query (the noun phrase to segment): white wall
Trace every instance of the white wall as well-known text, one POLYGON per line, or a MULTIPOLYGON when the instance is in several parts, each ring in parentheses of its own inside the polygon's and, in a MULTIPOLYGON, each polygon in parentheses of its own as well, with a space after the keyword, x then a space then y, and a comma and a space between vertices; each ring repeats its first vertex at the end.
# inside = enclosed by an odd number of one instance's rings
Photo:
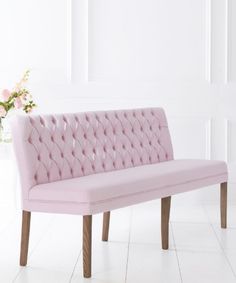
MULTIPOLYGON (((64 0, 9 0, 0 2, 0 87, 10 87, 26 68, 31 68, 31 90, 38 103, 40 112, 62 112, 97 109, 161 106, 166 109, 172 134, 176 157, 224 159, 229 162, 231 188, 232 192, 236 181, 236 88, 236 2, 231 0, 64 0)), ((191 194, 189 198, 199 201, 217 201, 217 194, 206 190, 191 194)), ((232 195, 236 204, 236 194, 232 195)))

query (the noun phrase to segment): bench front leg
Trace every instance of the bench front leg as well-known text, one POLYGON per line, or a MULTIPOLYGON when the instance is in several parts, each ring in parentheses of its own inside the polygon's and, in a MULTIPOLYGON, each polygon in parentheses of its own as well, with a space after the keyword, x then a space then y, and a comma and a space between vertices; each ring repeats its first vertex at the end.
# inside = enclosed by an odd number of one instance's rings
POLYGON ((22 214, 22 222, 21 239, 21 243, 20 260, 20 264, 21 266, 25 266, 27 265, 28 251, 29 242, 30 228, 31 212, 25 211, 23 209, 22 214))
POLYGON ((102 237, 102 241, 108 241, 109 230, 110 216, 110 211, 106 212, 104 212, 103 217, 103 226, 102 237))
POLYGON ((227 182, 223 183, 221 183, 220 188, 220 202, 221 218, 221 228, 227 228, 227 182))
POLYGON ((162 245, 162 249, 166 250, 169 246, 169 222, 170 210, 171 200, 171 196, 160 199, 162 200, 161 201, 161 229, 162 245))
POLYGON ((91 259, 92 241, 92 215, 86 215, 84 216, 83 217, 83 273, 85 278, 90 278, 91 276, 91 259))

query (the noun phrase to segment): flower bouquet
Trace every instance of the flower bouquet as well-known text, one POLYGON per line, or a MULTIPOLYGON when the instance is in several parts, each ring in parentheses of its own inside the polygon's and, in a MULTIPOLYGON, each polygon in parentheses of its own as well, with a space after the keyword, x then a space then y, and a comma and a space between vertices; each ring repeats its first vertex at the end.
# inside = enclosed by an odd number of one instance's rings
POLYGON ((11 91, 7 89, 4 89, 1 94, 0 105, 0 142, 6 142, 10 141, 10 137, 4 137, 4 132, 3 121, 11 110, 21 109, 26 113, 30 113, 35 106, 36 108, 36 105, 32 99, 32 97, 28 90, 25 87, 26 82, 28 81, 29 75, 29 70, 27 70, 24 74, 22 78, 11 91))

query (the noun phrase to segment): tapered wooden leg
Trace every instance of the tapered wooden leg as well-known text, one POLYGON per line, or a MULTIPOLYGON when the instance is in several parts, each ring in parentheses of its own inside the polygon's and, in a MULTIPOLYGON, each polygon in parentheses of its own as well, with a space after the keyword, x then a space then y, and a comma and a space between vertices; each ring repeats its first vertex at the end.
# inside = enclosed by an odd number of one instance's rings
POLYGON ((168 250, 169 242, 169 222, 170 210, 171 198, 170 196, 161 199, 161 227, 162 245, 162 249, 166 250, 167 248, 168 250))
POLYGON ((91 257, 92 239, 92 215, 85 215, 87 216, 83 216, 83 273, 85 278, 90 278, 91 276, 91 257))
POLYGON ((223 183, 221 183, 221 188, 220 199, 221 205, 220 203, 221 217, 221 228, 226 228, 227 226, 227 182, 223 183))
POLYGON ((31 212, 26 211, 22 211, 22 224, 21 239, 21 243, 20 260, 20 265, 22 266, 26 266, 27 264, 28 250, 29 242, 30 226, 31 212))
POLYGON ((110 216, 110 212, 104 212, 103 217, 103 228, 102 237, 102 241, 108 241, 109 230, 110 216))

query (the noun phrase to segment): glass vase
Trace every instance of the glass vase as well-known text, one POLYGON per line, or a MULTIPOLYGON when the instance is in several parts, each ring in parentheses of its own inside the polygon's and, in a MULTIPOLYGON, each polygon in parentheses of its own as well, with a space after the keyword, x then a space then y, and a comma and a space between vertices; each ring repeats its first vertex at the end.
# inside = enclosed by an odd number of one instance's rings
POLYGON ((9 124, 6 118, 0 118, 0 142, 3 143, 7 143, 11 142, 11 134, 9 124))

